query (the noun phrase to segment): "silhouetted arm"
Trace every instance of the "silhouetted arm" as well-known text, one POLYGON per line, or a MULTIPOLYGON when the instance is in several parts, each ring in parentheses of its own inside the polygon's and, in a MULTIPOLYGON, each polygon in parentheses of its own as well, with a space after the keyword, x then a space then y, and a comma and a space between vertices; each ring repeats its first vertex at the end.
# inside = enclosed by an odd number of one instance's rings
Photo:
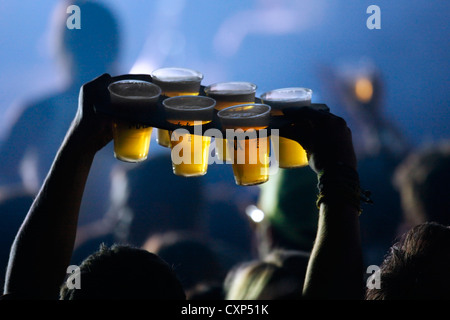
POLYGON ((309 154, 309 165, 318 175, 320 193, 318 230, 308 266, 303 292, 304 298, 335 299, 359 299, 363 297, 363 266, 359 227, 359 180, 357 172, 357 163, 352 141, 352 135, 344 120, 327 112, 317 111, 305 108, 285 112, 297 120, 297 124, 289 129, 292 137, 299 141, 309 154))
POLYGON ((318 230, 314 246, 311 255, 305 280, 303 295, 306 298, 333 299, 362 299, 363 278, 361 248, 359 236, 359 228, 358 213, 353 206, 346 206, 338 207, 323 203, 320 207, 318 230))
POLYGON ((78 111, 57 154, 52 166, 14 241, 11 251, 4 292, 16 295, 20 297, 49 299, 58 298, 59 289, 65 277, 72 253, 76 232, 80 205, 85 185, 92 162, 96 153, 112 139, 110 121, 100 118, 94 114, 92 101, 96 92, 100 92, 104 87, 110 75, 104 75, 82 86, 80 93, 78 111))

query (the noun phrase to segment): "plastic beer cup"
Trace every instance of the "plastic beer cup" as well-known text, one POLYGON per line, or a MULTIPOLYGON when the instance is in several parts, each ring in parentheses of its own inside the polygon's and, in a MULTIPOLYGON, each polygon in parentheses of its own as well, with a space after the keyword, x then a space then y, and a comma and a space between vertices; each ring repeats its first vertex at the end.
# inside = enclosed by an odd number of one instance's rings
MULTIPOLYGON (((185 129, 179 128, 169 132, 171 139, 171 151, 172 165, 174 174, 188 177, 205 175, 207 171, 210 141, 210 137, 197 134, 192 134, 185 129)), ((165 99, 163 102, 167 116, 167 121, 182 127, 207 124, 212 121, 215 103, 214 99, 202 96, 178 96, 165 99)))
MULTIPOLYGON (((289 107, 296 107, 311 106, 312 89, 304 88, 294 87, 296 88, 283 88, 270 91, 263 93, 260 97, 263 103, 270 105, 272 109, 271 114, 273 116, 283 115, 283 109, 289 107)), ((280 168, 291 168, 300 167, 308 165, 308 162, 306 153, 302 146, 297 142, 291 139, 280 137, 277 139, 272 136, 273 149, 280 168)))
MULTIPOLYGON (((189 95, 198 95, 200 90, 201 82, 203 78, 203 74, 195 70, 185 68, 171 67, 160 68, 153 71, 151 75, 153 83, 161 87, 163 96, 171 97, 189 95)), ((169 131, 162 129, 157 129, 157 143, 162 146, 166 147, 170 147, 170 140, 169 131)))
MULTIPOLYGON (((111 83, 108 87, 110 93, 111 107, 119 114, 126 115, 130 118, 138 119, 140 115, 144 115, 152 111, 152 109, 156 108, 156 104, 161 93, 161 89, 150 82, 138 80, 122 80, 111 83)), ((119 119, 113 121, 114 156, 118 159, 127 162, 139 162, 143 161, 147 158, 151 139, 152 127, 138 121, 123 120, 119 119)))
MULTIPOLYGON (((255 84, 248 82, 221 82, 219 83, 211 84, 205 88, 205 94, 210 97, 216 100, 216 105, 215 109, 219 111, 228 107, 243 104, 250 104, 255 102, 255 94, 257 86, 255 84)), ((216 155, 219 160, 224 161, 231 161, 231 158, 227 154, 226 140, 222 139, 216 139, 216 155)))
POLYGON ((267 133, 267 129, 270 121, 270 106, 263 104, 246 104, 229 107, 222 110, 217 114, 226 133, 228 151, 232 159, 232 164, 234 176, 236 184, 244 186, 260 184, 269 180, 269 165, 270 137, 267 133))

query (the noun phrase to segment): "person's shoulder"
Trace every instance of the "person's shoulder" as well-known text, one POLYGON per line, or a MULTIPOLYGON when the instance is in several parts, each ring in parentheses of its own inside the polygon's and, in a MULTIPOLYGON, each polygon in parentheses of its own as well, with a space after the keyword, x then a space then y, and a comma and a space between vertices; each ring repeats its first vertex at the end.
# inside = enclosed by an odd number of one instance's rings
POLYGON ((0 296, 0 301, 6 300, 10 300, 11 298, 11 294, 3 294, 1 295, 0 296))
POLYGON ((31 291, 29 292, 25 292, 19 293, 15 292, 9 293, 4 293, 0 295, 0 301, 26 301, 26 300, 30 301, 39 300, 41 301, 46 300, 50 301, 55 300, 59 300, 59 297, 44 297, 37 293, 31 291))
POLYGON ((36 99, 23 99, 15 101, 10 107, 6 110, 5 117, 8 123, 13 124, 25 121, 32 120, 34 115, 35 117, 41 113, 48 112, 47 107, 46 107, 51 99, 49 96, 44 98, 36 99))
POLYGON ((26 297, 18 294, 12 293, 8 293, 0 295, 0 301, 6 301, 19 300, 23 300, 28 298, 26 297))
POLYGON ((5 115, 5 122, 11 126, 21 126, 25 125, 29 128, 46 123, 44 120, 48 120, 54 117, 56 113, 56 111, 60 109, 61 104, 74 104, 76 101, 76 96, 75 98, 68 94, 64 93, 56 93, 41 96, 36 98, 29 98, 17 101, 8 109, 5 115))

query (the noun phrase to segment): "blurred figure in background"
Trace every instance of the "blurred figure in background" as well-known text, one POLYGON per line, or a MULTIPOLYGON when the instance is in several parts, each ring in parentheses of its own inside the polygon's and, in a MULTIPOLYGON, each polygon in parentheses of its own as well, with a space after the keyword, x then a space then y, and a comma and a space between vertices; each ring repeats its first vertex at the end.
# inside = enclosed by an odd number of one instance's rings
MULTIPOLYGON (((80 86, 87 81, 103 73, 115 73, 120 50, 119 27, 114 14, 107 8, 97 3, 83 0, 59 3, 54 13, 53 30, 55 38, 53 39, 58 61, 61 65, 68 81, 65 89, 52 95, 29 101, 18 108, 11 111, 11 116, 7 123, 9 127, 3 128, 5 139, 0 146, 0 184, 5 188, 22 188, 33 194, 37 192, 49 169, 56 152, 64 137, 65 133, 69 127, 76 109, 80 86), (76 5, 80 7, 81 29, 69 29, 66 25, 66 21, 69 15, 66 11, 69 5, 76 5)), ((83 201, 80 219, 81 224, 97 219, 105 213, 108 206, 110 169, 116 164, 111 146, 109 146, 100 153, 93 166, 93 174, 89 179, 86 188, 86 197, 83 201)))
POLYGON ((402 134, 397 126, 385 115, 385 91, 383 79, 381 72, 372 61, 361 59, 363 60, 350 64, 343 64, 334 70, 325 68, 322 70, 324 83, 331 89, 335 96, 339 101, 345 112, 349 114, 349 121, 354 126, 358 133, 355 137, 355 146, 358 155, 362 158, 370 156, 377 156, 385 153, 385 157, 394 159, 394 161, 401 159, 410 148, 410 144, 402 134))
MULTIPOLYGON (((142 246, 146 241, 148 237, 156 233, 171 231, 187 231, 199 234, 203 232, 202 227, 203 219, 202 215, 203 197, 203 182, 200 178, 185 178, 173 174, 170 153, 159 155, 142 163, 138 166, 126 171, 124 185, 118 181, 113 185, 121 189, 126 186, 123 202, 119 210, 126 211, 120 216, 125 217, 128 213, 128 228, 122 228, 128 232, 122 232, 124 240, 133 245, 142 246)), ((115 193, 120 196, 119 192, 115 193)))
POLYGON ((293 250, 275 250, 262 259, 241 263, 230 270, 225 281, 225 298, 228 300, 266 300, 301 299, 304 282, 309 258, 309 254, 293 250))
POLYGON ((317 229, 318 211, 316 206, 317 192, 317 175, 307 166, 305 167, 286 169, 281 169, 275 174, 270 177, 269 181, 260 186, 261 192, 259 196, 258 207, 263 212, 263 220, 256 222, 252 219, 252 212, 248 212, 255 236, 255 245, 258 257, 263 258, 274 249, 282 249, 299 250, 309 253, 312 248, 317 229))
POLYGON ((204 190, 204 197, 203 216, 205 220, 205 226, 204 230, 208 230, 208 237, 215 239, 217 245, 220 246, 223 253, 229 259, 225 266, 230 266, 242 259, 248 259, 252 254, 252 231, 246 213, 247 207, 256 205, 259 193, 259 186, 238 186, 235 182, 231 165, 225 164, 214 164, 209 166, 207 174, 203 177, 205 181, 204 190))
POLYGON ((360 218, 361 224, 361 234, 365 263, 369 265, 379 265, 383 260, 385 253, 391 245, 402 219, 400 197, 392 182, 394 170, 410 150, 410 144, 395 125, 384 115, 384 97, 385 91, 381 73, 375 65, 369 61, 362 60, 351 64, 345 64, 336 68, 324 67, 321 71, 321 79, 338 101, 348 115, 348 122, 353 131, 359 133, 354 135, 354 142, 358 160, 358 170, 362 187, 371 191, 374 204, 366 207, 360 218))
POLYGON ((217 254, 222 268, 226 270, 239 261, 250 256, 250 244, 246 221, 240 217, 238 210, 241 200, 248 206, 247 196, 231 197, 228 193, 234 191, 225 189, 227 179, 235 185, 231 171, 227 177, 217 178, 223 172, 225 165, 209 166, 207 175, 193 178, 180 177, 173 173, 170 153, 160 153, 131 168, 117 167, 113 172, 112 177, 111 207, 102 219, 78 228, 76 247, 72 260, 76 264, 80 262, 88 255, 97 250, 101 243, 108 245, 116 243, 141 247, 155 242, 148 239, 157 239, 166 241, 185 240, 185 236, 172 238, 168 236, 161 239, 158 235, 190 235, 205 242, 217 254))
POLYGON ((275 174, 271 175, 269 181, 259 186, 261 191, 256 205, 247 206, 247 214, 252 231, 252 246, 253 252, 252 259, 244 260, 236 264, 229 270, 224 284, 225 298, 229 300, 248 300, 263 299, 267 300, 292 299, 300 299, 302 295, 303 285, 310 254, 315 240, 318 226, 318 209, 316 205, 317 195, 317 176, 310 166, 296 168, 281 169, 275 174))
POLYGON ((225 269, 222 262, 220 253, 214 245, 214 242, 206 239, 190 232, 172 232, 159 233, 150 236, 143 246, 143 249, 158 255, 172 267, 180 280, 186 294, 188 300, 201 299, 211 299, 220 300, 224 298, 223 291, 223 283, 225 276, 225 269))
POLYGON ((427 222, 436 222, 450 227, 450 190, 447 185, 450 180, 450 141, 442 141, 442 142, 427 146, 415 151, 411 152, 408 156, 398 167, 395 172, 394 181, 396 187, 400 193, 403 212, 404 221, 399 231, 402 234, 417 225, 427 222))
POLYGON ((150 158, 134 167, 126 169, 122 167, 116 168, 113 173, 111 207, 103 219, 79 228, 77 243, 80 247, 75 250, 74 262, 79 261, 98 248, 101 243, 111 245, 115 243, 128 244, 138 247, 142 247, 149 237, 157 233, 172 231, 182 231, 200 234, 202 230, 202 215, 201 210, 203 202, 202 185, 202 179, 181 177, 173 174, 170 154, 164 153, 150 158))

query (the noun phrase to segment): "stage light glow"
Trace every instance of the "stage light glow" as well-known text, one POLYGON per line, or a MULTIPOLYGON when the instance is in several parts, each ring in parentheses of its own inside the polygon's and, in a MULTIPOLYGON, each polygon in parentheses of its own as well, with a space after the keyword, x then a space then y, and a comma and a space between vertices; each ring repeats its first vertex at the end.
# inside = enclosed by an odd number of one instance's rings
POLYGON ((354 91, 357 99, 361 102, 365 103, 369 102, 372 98, 373 94, 373 85, 369 78, 364 77, 357 79, 357 80, 355 84, 354 91))
POLYGON ((253 205, 250 205, 250 206, 246 208, 246 213, 249 217, 250 219, 256 223, 257 223, 261 222, 264 218, 265 216, 264 212, 257 207, 253 205))

